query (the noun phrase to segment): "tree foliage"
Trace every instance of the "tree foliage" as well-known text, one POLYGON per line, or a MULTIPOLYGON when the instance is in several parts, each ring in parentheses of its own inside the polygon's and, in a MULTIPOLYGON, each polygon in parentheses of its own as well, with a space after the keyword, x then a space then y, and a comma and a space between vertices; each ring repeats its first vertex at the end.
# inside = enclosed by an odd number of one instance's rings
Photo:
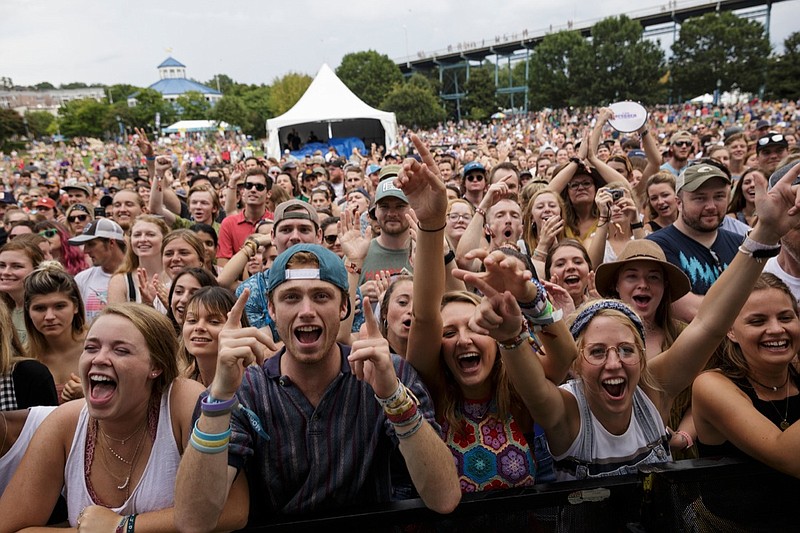
POLYGON ((218 74, 203 84, 216 90, 219 86, 219 91, 224 94, 228 94, 231 90, 237 83, 229 76, 225 74, 218 74))
POLYGON ((60 108, 60 130, 66 137, 75 137, 84 136, 101 138, 106 131, 109 120, 110 105, 89 98, 67 102, 60 108))
POLYGON ((800 86, 798 82, 800 78, 800 32, 794 32, 784 40, 784 51, 782 55, 771 57, 769 61, 767 80, 767 97, 771 99, 788 99, 795 100, 800 98, 800 86))
POLYGON ((484 120, 497 110, 496 89, 493 77, 488 68, 484 67, 470 69, 469 79, 465 84, 466 97, 465 98, 465 105, 467 112, 467 117, 473 120, 484 120))
POLYGON ((272 114, 276 116, 284 113, 290 109, 302 96, 310 85, 313 80, 311 77, 305 74, 291 72, 281 77, 274 80, 269 92, 269 107, 272 114))
POLYGON ((189 91, 177 98, 177 103, 181 119, 188 120, 203 120, 210 118, 211 104, 205 98, 203 94, 198 91, 189 91))
POLYGON ((413 128, 431 128, 445 119, 446 113, 432 87, 423 76, 413 77, 405 83, 394 87, 381 104, 381 108, 395 113, 399 123, 413 128))
POLYGON ((583 80, 589 78, 586 71, 589 67, 590 50, 587 41, 576 31, 565 30, 545 36, 540 44, 535 48, 530 61, 529 80, 530 95, 529 99, 531 107, 535 109, 546 107, 558 108, 580 103, 579 95, 583 92, 580 86, 583 80))
POLYGON ((211 113, 211 117, 215 120, 227 122, 229 124, 243 127, 249 124, 249 113, 243 99, 239 96, 225 95, 216 103, 211 113))
POLYGON ((721 90, 739 89, 744 92, 757 92, 764 82, 767 62, 771 49, 763 24, 757 21, 740 18, 730 12, 709 13, 687 20, 681 27, 678 40, 673 44, 672 73, 676 88, 684 95, 696 95, 715 91, 718 83, 721 90))
POLYGON ((379 107, 386 97, 392 90, 395 85, 403 84, 403 76, 398 66, 387 56, 372 50, 346 54, 335 72, 345 85, 367 104, 374 107, 379 107))
POLYGON ((29 132, 32 137, 39 138, 48 135, 49 132, 52 125, 56 119, 54 115, 47 111, 30 111, 30 110, 25 113, 24 117, 27 122, 29 132))
POLYGON ((177 112, 172 103, 165 101, 160 92, 147 88, 139 91, 136 95, 137 105, 131 108, 125 108, 128 110, 124 114, 126 127, 138 127, 145 128, 151 131, 155 130, 155 119, 157 112, 160 116, 160 125, 166 125, 171 124, 177 117, 177 112))
POLYGON ((0 144, 4 143, 8 139, 16 135, 21 135, 25 133, 25 128, 23 118, 19 113, 11 109, 0 108, 0 144))

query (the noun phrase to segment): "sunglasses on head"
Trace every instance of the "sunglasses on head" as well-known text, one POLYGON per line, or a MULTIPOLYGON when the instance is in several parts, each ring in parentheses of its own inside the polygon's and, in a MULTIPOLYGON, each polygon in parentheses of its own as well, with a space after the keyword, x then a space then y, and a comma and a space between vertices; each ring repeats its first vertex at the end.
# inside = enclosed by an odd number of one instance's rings
POLYGON ((465 179, 470 182, 477 181, 483 181, 485 177, 481 174, 469 174, 465 179))
POLYGON ((331 245, 335 244, 339 237, 335 234, 331 235, 326 235, 323 237, 325 242, 329 245, 331 245))
POLYGON ((88 215, 86 214, 80 214, 76 215, 71 215, 67 218, 68 222, 73 223, 77 221, 83 222, 88 220, 88 215))
POLYGON ((57 230, 53 228, 51 228, 39 232, 38 234, 46 238, 51 238, 57 235, 57 230))
POLYGON ((255 188, 257 191, 262 192, 267 189, 267 185, 265 184, 251 182, 247 182, 244 184, 244 188, 248 190, 255 188))
POLYGON ((759 146, 764 146, 770 143, 770 142, 777 143, 784 141, 784 136, 781 134, 775 134, 766 136, 759 139, 758 142, 759 146))
POLYGON ((673 143, 673 146, 686 147, 688 147, 692 145, 692 142, 690 141, 676 141, 673 143))

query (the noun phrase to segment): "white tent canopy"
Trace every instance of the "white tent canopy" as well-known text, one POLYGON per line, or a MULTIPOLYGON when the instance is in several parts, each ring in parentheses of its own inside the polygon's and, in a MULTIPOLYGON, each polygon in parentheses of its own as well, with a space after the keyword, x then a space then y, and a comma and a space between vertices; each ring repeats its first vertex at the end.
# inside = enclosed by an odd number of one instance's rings
POLYGON ((164 133, 193 132, 200 132, 226 130, 236 129, 223 121, 204 120, 181 120, 163 129, 164 133))
POLYGON ((388 149, 394 146, 397 132, 397 123, 395 114, 374 109, 361 100, 341 81, 327 64, 323 64, 313 81, 299 101, 289 111, 278 117, 267 120, 267 156, 280 157, 282 145, 293 128, 302 139, 306 139, 311 131, 322 141, 335 137, 359 137, 368 147, 373 142, 384 145, 388 149))

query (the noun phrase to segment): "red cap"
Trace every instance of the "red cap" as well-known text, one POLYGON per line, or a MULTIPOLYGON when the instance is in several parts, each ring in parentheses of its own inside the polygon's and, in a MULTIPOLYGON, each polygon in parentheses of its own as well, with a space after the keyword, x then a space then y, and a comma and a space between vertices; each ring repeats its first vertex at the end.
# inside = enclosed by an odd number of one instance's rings
POLYGON ((56 205, 55 201, 48 197, 42 197, 36 202, 35 207, 39 208, 42 207, 49 208, 54 210, 56 209, 56 205))

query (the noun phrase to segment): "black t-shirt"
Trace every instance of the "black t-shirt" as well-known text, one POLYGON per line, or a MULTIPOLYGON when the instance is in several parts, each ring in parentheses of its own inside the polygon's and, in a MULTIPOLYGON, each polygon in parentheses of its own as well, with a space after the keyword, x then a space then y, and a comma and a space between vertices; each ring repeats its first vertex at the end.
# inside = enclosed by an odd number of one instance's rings
POLYGON ((58 406, 58 398, 53 377, 48 368, 37 360, 25 360, 17 363, 14 367, 12 374, 18 409, 24 409, 35 406, 58 406))

